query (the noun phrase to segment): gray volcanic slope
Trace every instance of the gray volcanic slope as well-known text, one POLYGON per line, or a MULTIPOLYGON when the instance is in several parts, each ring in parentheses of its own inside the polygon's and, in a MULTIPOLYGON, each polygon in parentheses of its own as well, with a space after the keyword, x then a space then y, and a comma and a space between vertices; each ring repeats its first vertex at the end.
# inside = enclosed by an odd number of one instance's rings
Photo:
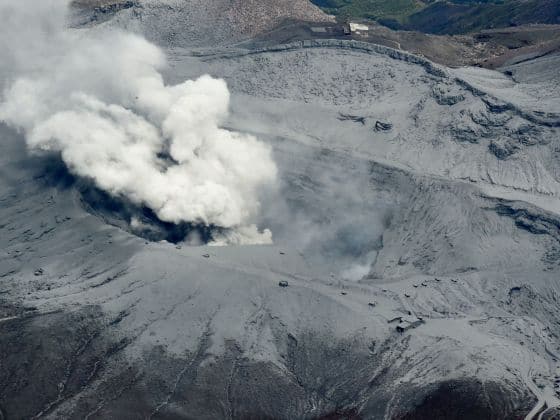
POLYGON ((396 50, 353 42, 317 41, 259 50, 173 48, 166 77, 172 83, 206 73, 225 78, 232 92, 232 111, 227 127, 255 134, 273 147, 282 185, 263 200, 261 226, 272 228, 275 246, 197 247, 144 239, 179 238, 173 231, 132 205, 107 198, 84 181, 72 178, 56 158, 29 157, 20 134, 1 126, 0 189, 0 418, 288 418, 489 419, 529 418, 560 403, 555 394, 559 376, 560 168, 559 157, 560 100, 535 73, 560 64, 558 56, 545 58, 554 64, 517 63, 510 76, 478 69, 446 69, 396 50), (142 229, 128 225, 133 214, 146 220, 142 229))
POLYGON ((170 46, 229 44, 264 32, 286 20, 301 20, 311 22, 332 22, 334 18, 327 15, 307 0, 140 0, 129 1, 109 0, 74 0, 76 23, 83 25, 98 25, 123 28, 143 33, 150 40, 170 46))

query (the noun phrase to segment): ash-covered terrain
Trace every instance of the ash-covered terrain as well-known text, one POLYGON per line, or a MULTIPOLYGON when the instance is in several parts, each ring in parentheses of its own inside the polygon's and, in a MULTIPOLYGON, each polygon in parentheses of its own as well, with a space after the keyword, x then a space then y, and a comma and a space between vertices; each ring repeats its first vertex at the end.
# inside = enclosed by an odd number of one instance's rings
MULTIPOLYGON (((0 418, 80 418, 312 419, 551 419, 559 415, 560 353, 560 163, 560 54, 545 55, 494 71, 467 67, 451 69, 399 50, 358 41, 321 39, 256 47, 244 37, 220 36, 232 28, 201 25, 201 14, 221 17, 221 1, 164 6, 148 0, 110 9, 73 9, 60 31, 45 11, 60 4, 47 2, 39 14, 0 2, 2 20, 38 19, 39 34, 61 37, 53 48, 18 33, 0 44, 8 59, 0 67, 3 81, 0 174, 0 418), (159 62, 158 48, 123 53, 146 43, 114 30, 124 27, 157 42, 167 63, 159 62), (204 192, 216 191, 204 182, 207 178, 223 188, 211 201, 204 192), (170 30, 172 21, 178 37, 159 36, 170 30), (215 78, 224 79, 230 92, 225 94, 215 78), (248 148, 226 149, 232 142, 248 148), (188 28, 196 28, 197 37, 190 38, 188 28), (14 53, 14 44, 30 46, 14 53), (101 176, 116 168, 115 177, 101 176)), ((302 1, 312 12, 301 12, 311 20, 319 11, 302 1)))

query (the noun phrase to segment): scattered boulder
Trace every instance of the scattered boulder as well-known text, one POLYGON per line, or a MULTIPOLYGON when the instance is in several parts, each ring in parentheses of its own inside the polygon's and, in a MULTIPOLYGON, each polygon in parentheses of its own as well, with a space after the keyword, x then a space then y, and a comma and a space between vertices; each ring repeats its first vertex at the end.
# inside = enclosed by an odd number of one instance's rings
POLYGON ((477 128, 470 127, 468 124, 457 124, 453 127, 451 127, 451 133, 456 140, 460 142, 467 142, 473 144, 478 144, 480 137, 486 137, 486 134, 482 132, 477 128))
POLYGON ((489 145, 489 151, 494 154, 497 158, 501 160, 505 160, 514 154, 520 149, 519 145, 508 139, 509 140, 492 140, 489 145))
POLYGON ((388 123, 382 122, 378 120, 375 124, 375 131, 389 131, 392 129, 393 125, 390 123, 388 123))
POLYGON ((511 287, 508 293, 507 304, 511 305, 515 299, 521 297, 522 293, 524 292, 528 294, 530 293, 529 289, 527 289, 523 286, 513 286, 515 287, 511 287))
POLYGON ((436 86, 433 90, 432 94, 434 98, 439 105, 446 105, 451 106, 465 100, 465 96, 461 93, 454 93, 449 90, 449 87, 436 86))

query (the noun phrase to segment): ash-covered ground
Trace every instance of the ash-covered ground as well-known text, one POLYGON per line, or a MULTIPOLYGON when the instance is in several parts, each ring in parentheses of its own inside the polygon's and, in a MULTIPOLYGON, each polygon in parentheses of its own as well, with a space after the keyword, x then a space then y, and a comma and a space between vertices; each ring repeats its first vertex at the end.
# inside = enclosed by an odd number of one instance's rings
MULTIPOLYGON (((204 246, 214 227, 163 222, 150 209, 100 190, 92 181, 73 175, 58 156, 29 154, 23 134, 0 125, 0 418, 171 418, 511 419, 554 418, 560 380, 560 316, 558 312, 560 259, 560 106, 559 55, 549 55, 514 65, 500 72, 471 68, 448 69, 402 51, 353 41, 320 40, 270 46, 259 49, 183 39, 178 47, 159 40, 169 59, 163 79, 171 85, 206 74, 225 79, 231 93, 231 112, 222 128, 254 136, 270 147, 278 172, 278 184, 260 193, 261 207, 254 224, 272 232, 273 245, 204 246)), ((131 22, 153 40, 157 29, 146 1, 142 17, 131 22)), ((127 7, 118 13, 113 24, 134 18, 127 7)), ((86 30, 105 30, 112 19, 86 30)))

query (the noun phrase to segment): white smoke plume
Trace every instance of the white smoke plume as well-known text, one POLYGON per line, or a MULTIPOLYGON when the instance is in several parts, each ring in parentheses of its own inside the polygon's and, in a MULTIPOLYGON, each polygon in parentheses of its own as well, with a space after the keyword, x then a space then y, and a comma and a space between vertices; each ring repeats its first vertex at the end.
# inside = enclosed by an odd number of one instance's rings
POLYGON ((277 170, 271 156, 271 150, 252 136, 223 129, 220 125, 228 115, 229 92, 224 81, 205 76, 173 86, 166 85, 160 72, 167 62, 160 49, 139 36, 114 30, 92 31, 66 29, 67 0, 0 0, 0 52, 2 56, 0 75, 3 79, 3 91, 0 103, 0 120, 24 133, 30 150, 58 152, 71 172, 94 181, 97 186, 115 196, 124 196, 136 203, 151 207, 161 220, 176 223, 185 221, 231 229, 230 242, 267 242, 271 240, 270 231, 258 232, 252 222, 259 211, 258 193, 261 189, 275 182, 277 170))

